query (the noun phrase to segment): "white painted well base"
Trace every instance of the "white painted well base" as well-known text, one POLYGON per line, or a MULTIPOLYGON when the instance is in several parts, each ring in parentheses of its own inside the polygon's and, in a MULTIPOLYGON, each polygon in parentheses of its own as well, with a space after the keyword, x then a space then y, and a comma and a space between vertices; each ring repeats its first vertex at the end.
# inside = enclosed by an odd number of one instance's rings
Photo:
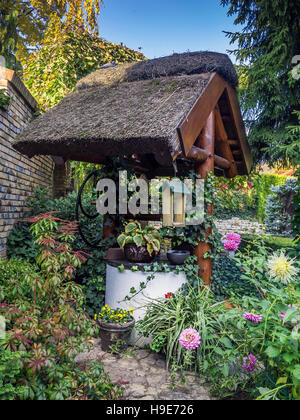
MULTIPOLYGON (((107 264, 106 279, 106 292, 105 303, 112 308, 128 309, 133 308, 135 321, 137 321, 143 318, 146 312, 147 302, 149 305, 149 298, 164 298, 166 294, 170 292, 173 293, 179 289, 183 284, 187 282, 184 272, 177 274, 173 272, 166 273, 164 272, 155 273, 155 278, 147 284, 146 288, 134 298, 129 301, 124 301, 125 296, 130 296, 130 290, 133 286, 138 292, 140 289, 140 282, 146 282, 151 272, 144 273, 140 271, 134 272, 126 268, 123 272, 119 272, 118 268, 107 264)), ((137 334, 134 330, 131 339, 131 344, 142 346, 150 342, 149 340, 141 338, 142 339, 137 340, 137 334)))

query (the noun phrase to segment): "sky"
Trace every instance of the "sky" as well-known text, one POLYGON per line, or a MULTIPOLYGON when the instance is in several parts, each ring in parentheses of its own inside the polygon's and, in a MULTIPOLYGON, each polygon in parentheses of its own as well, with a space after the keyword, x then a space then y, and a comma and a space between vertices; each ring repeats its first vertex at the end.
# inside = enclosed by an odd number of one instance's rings
MULTIPOLYGON (((233 49, 233 46, 229 44, 229 40, 222 31, 235 31, 240 28, 233 24, 234 17, 227 17, 227 8, 222 7, 219 0, 187 0, 183 1, 173 0, 104 0, 104 4, 99 21, 100 36, 111 42, 122 43, 128 47, 136 50, 142 46, 141 52, 148 58, 153 58, 172 54, 178 52, 206 50, 226 53, 226 49, 233 49)), ((235 62, 233 54, 230 58, 235 62)))

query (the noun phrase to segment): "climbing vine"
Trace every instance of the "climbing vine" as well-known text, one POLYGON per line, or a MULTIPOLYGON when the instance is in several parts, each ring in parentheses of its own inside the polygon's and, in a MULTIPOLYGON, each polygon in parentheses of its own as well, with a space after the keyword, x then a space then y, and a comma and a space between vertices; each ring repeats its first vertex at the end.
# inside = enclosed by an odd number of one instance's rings
MULTIPOLYGON (((190 225, 183 227, 163 227, 160 231, 162 237, 170 238, 174 247, 185 248, 192 250, 201 241, 205 241, 211 245, 211 251, 207 252, 203 257, 213 259, 217 253, 221 248, 220 236, 214 224, 215 216, 208 213, 208 207, 212 204, 214 194, 216 190, 216 178, 210 171, 205 181, 204 196, 205 210, 203 223, 200 225, 190 225), (206 230, 212 228, 210 233, 206 238, 206 230)), ((175 269, 171 268, 167 263, 154 262, 153 264, 140 267, 136 265, 131 267, 131 271, 151 272, 146 278, 145 282, 140 282, 138 291, 132 286, 128 295, 124 296, 124 300, 130 300, 145 290, 149 282, 155 279, 155 273, 162 272, 172 272, 176 274, 183 272, 185 275, 189 285, 195 288, 199 288, 199 282, 202 283, 202 279, 199 275, 199 269, 196 257, 192 255, 186 259, 184 265, 178 265, 175 269)), ((189 178, 195 180, 201 177, 193 171, 189 171, 189 178)), ((125 270, 124 264, 117 267, 121 272, 125 270)), ((183 293, 187 287, 183 285, 183 293)), ((196 194, 195 188, 192 195, 196 194)))

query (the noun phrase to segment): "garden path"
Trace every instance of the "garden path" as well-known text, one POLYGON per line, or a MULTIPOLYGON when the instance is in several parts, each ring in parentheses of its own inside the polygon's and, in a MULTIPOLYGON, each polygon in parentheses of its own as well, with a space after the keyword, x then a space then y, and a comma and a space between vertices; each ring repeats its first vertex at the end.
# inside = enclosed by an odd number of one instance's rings
POLYGON ((186 372, 186 384, 182 384, 176 385, 174 389, 170 389, 170 372, 165 369, 165 359, 162 355, 151 352, 147 350, 131 347, 124 353, 115 355, 108 353, 102 351, 98 339, 89 353, 88 349, 76 357, 76 362, 79 364, 88 362, 94 360, 99 360, 103 362, 105 371, 109 374, 112 382, 125 382, 125 390, 123 399, 130 400, 211 400, 212 398, 209 393, 209 385, 203 378, 195 378, 194 372, 186 372))

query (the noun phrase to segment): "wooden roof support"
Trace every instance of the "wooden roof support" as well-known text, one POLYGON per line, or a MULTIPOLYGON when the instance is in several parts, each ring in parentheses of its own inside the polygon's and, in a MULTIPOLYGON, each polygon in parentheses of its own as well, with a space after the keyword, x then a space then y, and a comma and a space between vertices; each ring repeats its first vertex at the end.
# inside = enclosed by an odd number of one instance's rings
MULTIPOLYGON (((204 149, 194 146, 193 146, 190 151, 186 157, 187 159, 196 161, 200 163, 201 162, 205 162, 209 155, 204 149)), ((182 158, 184 158, 184 156, 185 155, 181 154, 177 157, 182 158)))
POLYGON ((239 102, 236 90, 227 83, 226 92, 230 104, 230 108, 231 113, 237 132, 240 144, 241 149, 243 153, 243 160, 247 169, 244 174, 250 173, 253 163, 249 145, 246 138, 246 134, 244 125, 239 104, 239 102))
POLYGON ((223 169, 225 169, 225 173, 228 178, 232 178, 236 176, 238 172, 230 146, 228 141, 228 137, 223 123, 222 118, 219 108, 220 107, 216 107, 215 116, 216 133, 216 137, 217 147, 223 158, 226 159, 229 164, 227 168, 223 166, 221 161, 221 166, 216 162, 217 166, 219 166, 223 169))
POLYGON ((221 157, 217 155, 214 156, 215 165, 220 168, 225 170, 227 174, 231 167, 231 162, 226 159, 221 157))
POLYGON ((205 125, 210 114, 218 102, 226 87, 226 83, 223 78, 216 73, 211 73, 207 86, 190 111, 185 117, 178 127, 177 130, 181 144, 181 147, 185 156, 189 155, 188 154, 205 125))
MULTIPOLYGON (((206 124, 203 130, 197 140, 195 145, 205 150, 205 152, 210 156, 203 162, 196 162, 195 167, 196 174, 201 176, 201 178, 206 179, 207 177, 208 171, 214 172, 214 157, 215 135, 215 114, 213 110, 209 116, 207 120, 206 124)), ((211 258, 204 258, 205 253, 211 250, 211 245, 207 241, 207 240, 211 233, 212 230, 211 227, 206 229, 205 236, 201 242, 197 245, 194 252, 198 262, 199 268, 199 274, 203 279, 203 280, 206 285, 210 284, 211 275, 212 271, 212 262, 211 258)), ((213 214, 213 206, 214 205, 210 204, 207 210, 209 214, 213 214)))

